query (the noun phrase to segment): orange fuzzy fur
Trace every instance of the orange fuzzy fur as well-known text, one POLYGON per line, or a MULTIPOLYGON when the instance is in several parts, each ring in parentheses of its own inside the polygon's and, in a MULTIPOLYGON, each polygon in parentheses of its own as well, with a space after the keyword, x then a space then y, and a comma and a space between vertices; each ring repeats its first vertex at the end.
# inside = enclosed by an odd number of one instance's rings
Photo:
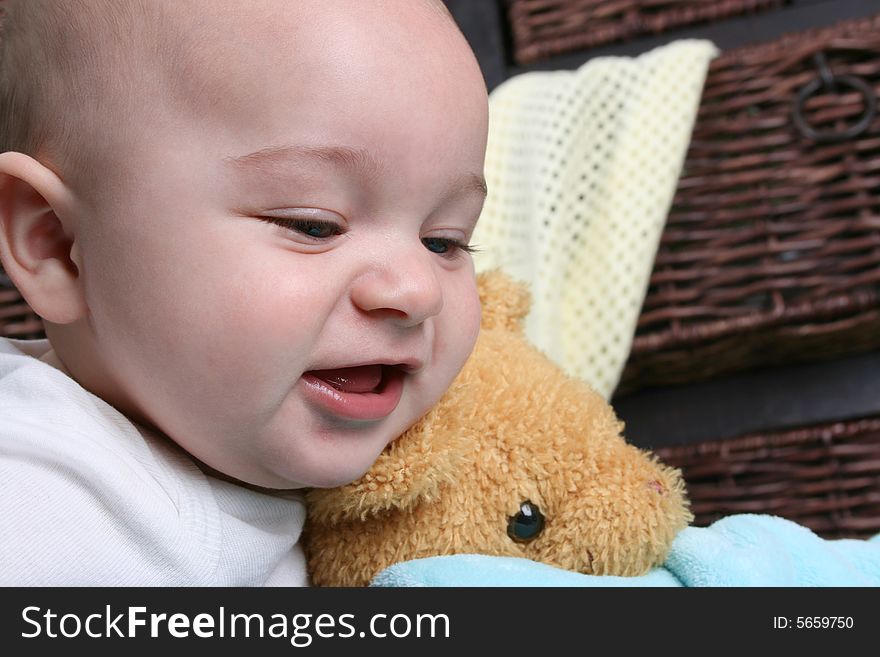
POLYGON ((454 384, 434 409, 388 447, 361 480, 338 488, 308 492, 309 513, 304 538, 312 584, 327 586, 365 586, 381 569, 400 561, 438 555, 472 553, 528 558, 582 573, 634 576, 662 563, 676 533, 692 520, 679 471, 661 464, 654 456, 624 442, 621 423, 605 400, 582 381, 570 377, 526 341, 521 325, 530 305, 526 289, 496 271, 479 277, 483 314, 481 334, 474 351, 454 384), (547 520, 543 532, 530 543, 514 542, 507 534, 508 521, 526 499, 537 505, 547 520))

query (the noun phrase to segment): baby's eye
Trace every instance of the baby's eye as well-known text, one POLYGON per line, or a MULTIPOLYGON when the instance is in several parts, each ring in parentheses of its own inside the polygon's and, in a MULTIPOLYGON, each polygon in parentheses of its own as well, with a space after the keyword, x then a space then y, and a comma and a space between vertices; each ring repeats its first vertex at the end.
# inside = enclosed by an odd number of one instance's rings
POLYGON ((448 258, 456 257, 462 253, 471 253, 475 250, 469 245, 463 244, 457 240, 446 238, 435 238, 423 238, 422 242, 429 251, 442 255, 448 258))
POLYGON ((262 217, 262 220, 300 233, 310 238, 318 240, 327 239, 337 235, 342 234, 343 230, 337 224, 330 222, 317 221, 309 219, 283 218, 281 217, 262 217))

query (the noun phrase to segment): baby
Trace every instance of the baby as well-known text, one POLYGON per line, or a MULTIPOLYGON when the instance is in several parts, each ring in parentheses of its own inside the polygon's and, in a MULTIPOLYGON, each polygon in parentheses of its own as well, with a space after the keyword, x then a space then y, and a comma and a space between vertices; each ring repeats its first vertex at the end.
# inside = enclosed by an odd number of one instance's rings
POLYGON ((308 583, 298 537, 305 516, 298 488, 336 486, 360 477, 384 448, 437 402, 467 359, 479 329, 479 305, 468 244, 486 192, 482 173, 487 131, 487 92, 474 56, 440 0, 125 0, 10 0, 4 3, 0 92, 0 257, 7 274, 45 323, 48 341, 0 340, 0 585, 296 585, 308 583))

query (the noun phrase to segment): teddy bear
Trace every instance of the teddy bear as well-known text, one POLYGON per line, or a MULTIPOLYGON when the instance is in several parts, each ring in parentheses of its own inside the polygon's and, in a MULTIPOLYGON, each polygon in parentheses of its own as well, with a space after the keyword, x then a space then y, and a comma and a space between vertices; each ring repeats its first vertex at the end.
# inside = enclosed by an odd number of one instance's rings
POLYGON ((680 472, 624 440, 623 426, 607 401, 581 380, 569 376, 526 339, 523 322, 531 304, 527 288, 497 270, 477 277, 482 309, 481 331, 473 352, 446 395, 422 419, 386 447, 370 470, 356 482, 332 489, 311 489, 307 494, 307 520, 303 536, 311 582, 317 586, 364 586, 390 564, 429 556, 471 554, 519 557, 586 574, 637 576, 662 563, 677 532, 692 521, 680 472))

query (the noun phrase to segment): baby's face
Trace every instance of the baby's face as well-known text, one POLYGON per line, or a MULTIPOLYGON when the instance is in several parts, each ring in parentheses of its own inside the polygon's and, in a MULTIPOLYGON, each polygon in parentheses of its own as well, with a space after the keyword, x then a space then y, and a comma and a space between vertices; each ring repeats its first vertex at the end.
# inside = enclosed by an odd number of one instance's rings
POLYGON ((161 430, 206 465, 239 480, 266 487, 333 486, 360 477, 383 448, 437 402, 470 354, 480 323, 471 256, 464 251, 483 203, 481 181, 487 125, 485 86, 464 41, 428 3, 400 0, 363 3, 262 1, 252 15, 207 21, 216 40, 189 62, 191 83, 148 99, 129 130, 106 125, 106 137, 118 157, 102 188, 84 193, 83 212, 90 214, 77 240, 95 344, 120 409, 161 430))

